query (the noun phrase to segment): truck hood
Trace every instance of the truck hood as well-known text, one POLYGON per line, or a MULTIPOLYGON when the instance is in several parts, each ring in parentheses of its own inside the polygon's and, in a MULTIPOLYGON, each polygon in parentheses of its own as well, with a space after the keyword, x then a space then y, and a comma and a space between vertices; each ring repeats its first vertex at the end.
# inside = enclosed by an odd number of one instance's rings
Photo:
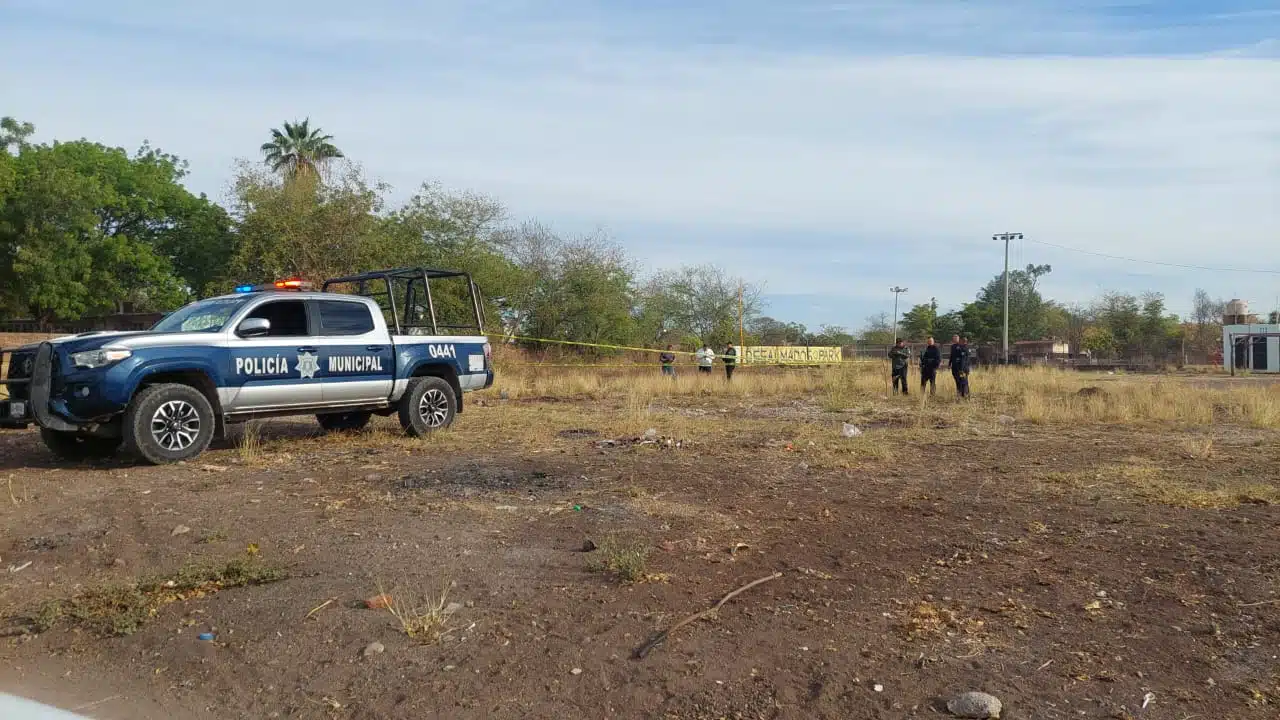
MULTIPOLYGON (((75 351, 100 348, 112 340, 143 335, 152 335, 148 332, 110 331, 91 331, 83 333, 61 336, 46 341, 58 347, 74 346, 75 351)), ((16 349, 20 351, 35 350, 46 340, 20 346, 16 349)))
MULTIPOLYGON (((99 349, 106 346, 132 348, 144 346, 194 344, 208 344, 214 335, 210 333, 159 333, 147 331, 95 331, 59 337, 48 341, 60 349, 69 352, 79 352, 99 349)), ((34 351, 41 343, 36 342, 19 347, 17 351, 34 351)))

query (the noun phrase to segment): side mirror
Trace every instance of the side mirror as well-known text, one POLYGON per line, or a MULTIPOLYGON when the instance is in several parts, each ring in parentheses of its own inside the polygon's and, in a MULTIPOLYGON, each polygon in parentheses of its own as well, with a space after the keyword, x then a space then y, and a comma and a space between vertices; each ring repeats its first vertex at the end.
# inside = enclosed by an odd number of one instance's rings
POLYGON ((264 318, 248 318, 240 323, 237 329, 236 333, 239 337, 246 338, 259 337, 267 335, 271 326, 270 321, 264 318))

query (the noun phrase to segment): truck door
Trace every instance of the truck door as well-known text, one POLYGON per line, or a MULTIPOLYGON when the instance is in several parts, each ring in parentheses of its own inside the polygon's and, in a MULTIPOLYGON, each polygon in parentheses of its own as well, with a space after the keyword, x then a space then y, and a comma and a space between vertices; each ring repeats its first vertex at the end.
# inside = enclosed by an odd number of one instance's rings
POLYGON ((326 299, 311 301, 319 319, 321 363, 320 376, 324 379, 322 395, 325 405, 356 404, 386 400, 391 394, 394 378, 394 355, 389 333, 377 325, 367 303, 362 300, 326 299))
POLYGON ((237 323, 236 333, 230 342, 228 381, 239 388, 228 410, 238 411, 276 409, 317 404, 321 402, 321 386, 318 370, 319 339, 311 334, 307 302, 300 299, 269 300, 256 307, 237 323), (249 319, 266 319, 270 325, 265 335, 243 338, 240 329, 249 319))

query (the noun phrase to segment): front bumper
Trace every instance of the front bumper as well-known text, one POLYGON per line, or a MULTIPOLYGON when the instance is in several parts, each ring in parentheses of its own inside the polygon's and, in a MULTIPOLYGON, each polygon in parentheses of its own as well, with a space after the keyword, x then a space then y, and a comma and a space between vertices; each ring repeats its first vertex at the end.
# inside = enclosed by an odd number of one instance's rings
POLYGON ((7 387, 10 399, 0 401, 0 428, 23 428, 32 423, 44 428, 67 432, 92 430, 123 410, 123 406, 113 398, 105 397, 106 372, 80 371, 64 365, 64 359, 51 343, 42 343, 31 359, 29 377, 13 377, 13 373, 2 381, 7 387))
POLYGON ((0 429, 25 429, 33 420, 30 409, 29 399, 30 387, 30 352, 17 353, 16 351, 0 349, 0 368, 7 367, 7 375, 0 378, 0 385, 4 386, 6 397, 0 400, 0 429))

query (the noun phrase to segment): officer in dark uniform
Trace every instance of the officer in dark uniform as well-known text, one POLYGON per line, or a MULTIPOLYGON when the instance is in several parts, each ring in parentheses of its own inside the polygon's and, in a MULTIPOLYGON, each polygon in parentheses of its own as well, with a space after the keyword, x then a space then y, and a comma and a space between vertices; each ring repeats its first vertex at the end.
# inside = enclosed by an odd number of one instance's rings
POLYGON ((908 395, 908 371, 911 355, 911 351, 906 347, 904 339, 899 338, 896 343, 888 352, 891 363, 893 390, 895 394, 900 390, 903 395, 908 395))
POLYGON ((726 348, 723 354, 723 361, 725 366, 726 380, 731 380, 737 363, 738 352, 732 343, 729 343, 726 348))
POLYGON ((921 393, 925 391, 927 385, 931 395, 936 394, 936 372, 941 363, 941 357, 940 348, 936 345, 933 337, 927 337, 927 347, 922 351, 920 359, 921 379, 921 393))
POLYGON ((956 384, 957 392, 961 398, 969 397, 968 377, 970 366, 970 353, 967 342, 967 338, 955 336, 951 347, 949 361, 950 369, 956 384))

